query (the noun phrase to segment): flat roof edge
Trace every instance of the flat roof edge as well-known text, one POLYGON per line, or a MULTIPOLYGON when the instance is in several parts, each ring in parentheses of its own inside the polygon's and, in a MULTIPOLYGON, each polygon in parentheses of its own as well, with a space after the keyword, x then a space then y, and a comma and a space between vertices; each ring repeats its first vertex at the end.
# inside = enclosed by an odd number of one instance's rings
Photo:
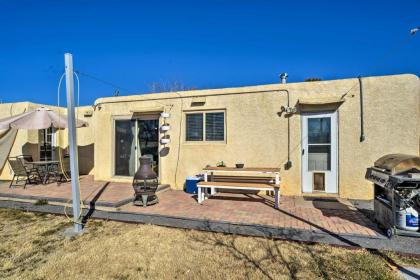
MULTIPOLYGON (((359 77, 353 77, 351 78, 346 78, 340 79, 305 82, 297 82, 282 84, 278 83, 274 84, 268 84, 249 86, 206 89, 191 90, 183 91, 151 93, 143 93, 124 96, 112 97, 102 97, 95 100, 94 106, 101 104, 110 102, 114 103, 136 101, 144 101, 156 99, 164 99, 180 97, 187 97, 202 96, 224 94, 243 93, 256 92, 273 91, 285 89, 304 83, 310 83, 315 85, 353 80, 359 77)), ((399 74, 376 76, 367 76, 361 78, 368 79, 380 79, 393 77, 394 78, 405 76, 410 76, 419 79, 417 75, 408 73, 406 74, 399 74)))

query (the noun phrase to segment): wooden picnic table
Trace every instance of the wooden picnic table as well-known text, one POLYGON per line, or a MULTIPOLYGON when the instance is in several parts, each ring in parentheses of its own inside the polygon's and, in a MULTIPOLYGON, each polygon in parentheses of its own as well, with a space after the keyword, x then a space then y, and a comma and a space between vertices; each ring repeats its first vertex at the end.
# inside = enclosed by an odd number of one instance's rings
POLYGON ((204 178, 207 183, 208 179, 208 175, 212 176, 215 173, 223 173, 221 172, 229 173, 233 173, 231 174, 238 173, 257 174, 261 174, 274 175, 275 177, 275 184, 278 185, 280 184, 280 168, 271 168, 249 167, 240 168, 232 167, 213 167, 209 166, 211 167, 206 167, 203 169, 204 173, 204 178))
POLYGON ((215 167, 210 166, 206 167, 202 170, 209 171, 226 171, 248 172, 267 173, 276 173, 280 172, 280 168, 271 168, 251 167, 246 167, 242 168, 232 167, 215 167))
POLYGON ((214 195, 216 193, 216 189, 233 189, 256 190, 274 190, 275 196, 275 208, 278 208, 279 203, 280 189, 280 168, 272 168, 250 167, 241 168, 231 167, 214 167, 208 166, 203 169, 204 175, 204 182, 198 183, 198 202, 201 203, 205 198, 206 187, 210 188, 210 195, 214 195), (266 183, 255 183, 223 182, 208 182, 209 176, 212 181, 214 173, 225 173, 236 174, 232 177, 237 177, 242 179, 248 177, 243 177, 236 175, 239 174, 243 175, 254 174, 262 174, 271 176, 275 176, 274 184, 266 183), (201 188, 204 188, 202 192, 201 188))

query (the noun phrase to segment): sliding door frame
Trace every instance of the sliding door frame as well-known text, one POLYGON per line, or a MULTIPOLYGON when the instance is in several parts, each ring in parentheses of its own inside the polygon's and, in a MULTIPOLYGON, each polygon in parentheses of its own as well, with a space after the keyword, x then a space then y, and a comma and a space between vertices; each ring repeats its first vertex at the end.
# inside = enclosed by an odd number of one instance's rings
MULTIPOLYGON (((139 161, 138 159, 140 155, 140 141, 138 136, 140 131, 139 130, 139 120, 146 120, 151 119, 151 116, 155 116, 158 121, 158 130, 161 124, 161 119, 159 114, 155 113, 149 113, 151 114, 138 115, 140 116, 126 115, 112 116, 112 131, 111 136, 112 134, 111 145, 111 168, 110 173, 112 178, 121 179, 128 179, 128 178, 132 179, 132 176, 128 176, 118 175, 115 174, 116 146, 115 137, 116 121, 120 120, 135 121, 135 133, 136 131, 135 139, 136 143, 135 144, 135 172, 136 172, 139 166, 139 161)), ((160 140, 161 134, 159 130, 158 137, 158 178, 160 181, 161 168, 161 164, 160 151, 161 147, 160 140)))

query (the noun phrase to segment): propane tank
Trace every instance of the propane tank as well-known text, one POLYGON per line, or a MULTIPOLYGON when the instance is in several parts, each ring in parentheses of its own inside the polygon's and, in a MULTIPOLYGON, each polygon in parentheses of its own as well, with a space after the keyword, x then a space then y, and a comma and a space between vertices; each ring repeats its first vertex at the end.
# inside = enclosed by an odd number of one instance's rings
POLYGON ((406 207, 408 208, 398 210, 396 213, 397 226, 399 229, 411 231, 417 231, 419 230, 418 217, 418 212, 412 207, 406 207))

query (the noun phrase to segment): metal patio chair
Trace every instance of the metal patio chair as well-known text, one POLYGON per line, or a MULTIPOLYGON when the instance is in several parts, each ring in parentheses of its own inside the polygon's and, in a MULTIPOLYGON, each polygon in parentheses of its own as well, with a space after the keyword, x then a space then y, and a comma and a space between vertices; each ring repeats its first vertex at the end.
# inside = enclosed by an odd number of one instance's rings
POLYGON ((33 158, 32 155, 20 155, 16 157, 20 159, 25 163, 31 164, 29 163, 33 162, 33 158))
POLYGON ((26 184, 37 184, 41 182, 42 181, 40 172, 37 168, 29 167, 25 167, 22 160, 20 158, 16 157, 12 157, 7 159, 11 168, 14 174, 9 186, 9 188, 11 188, 15 186, 23 186, 23 188, 26 188, 26 184), (23 185, 19 183, 23 181, 23 185))
POLYGON ((24 165, 26 169, 30 169, 34 168, 34 167, 33 163, 32 165, 33 159, 32 155, 20 155, 15 158, 17 158, 21 160, 24 165))
POLYGON ((53 177, 54 177, 57 184, 58 185, 63 182, 67 182, 69 180, 66 178, 70 177, 70 158, 66 155, 62 160, 62 161, 61 165, 60 163, 56 165, 51 166, 51 168, 48 173, 48 178, 53 177))

